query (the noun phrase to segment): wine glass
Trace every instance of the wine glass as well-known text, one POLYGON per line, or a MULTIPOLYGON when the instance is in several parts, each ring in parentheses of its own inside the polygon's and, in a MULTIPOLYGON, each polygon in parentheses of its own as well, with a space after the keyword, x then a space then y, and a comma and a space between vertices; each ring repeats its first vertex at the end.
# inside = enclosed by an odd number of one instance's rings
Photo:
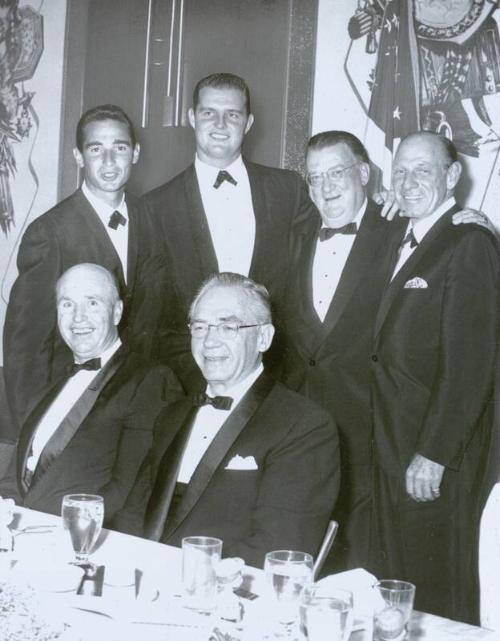
POLYGON ((298 614, 300 597, 304 587, 313 582, 313 559, 311 555, 300 551, 280 550, 266 553, 264 571, 268 584, 271 588, 276 601, 276 613, 279 626, 275 636, 286 636, 287 629, 295 624, 298 614))
POLYGON ((72 494, 63 496, 62 507, 62 518, 64 529, 69 532, 75 556, 74 565, 89 565, 89 556, 98 538, 102 528, 104 513, 104 502, 102 496, 87 494, 72 494))

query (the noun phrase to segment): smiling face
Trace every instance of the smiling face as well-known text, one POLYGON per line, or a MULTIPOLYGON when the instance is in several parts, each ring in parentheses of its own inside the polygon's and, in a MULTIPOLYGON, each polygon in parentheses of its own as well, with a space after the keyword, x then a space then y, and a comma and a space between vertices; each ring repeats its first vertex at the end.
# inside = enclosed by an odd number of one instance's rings
POLYGON ((104 269, 86 265, 81 265, 70 269, 60 278, 57 289, 57 312, 59 332, 65 342, 73 352, 76 362, 83 362, 92 358, 98 357, 116 341, 118 337, 117 326, 121 318, 123 307, 122 301, 118 299, 110 278, 106 273, 104 269))
POLYGON ((353 221, 358 213, 365 198, 365 188, 369 179, 369 165, 360 161, 346 144, 342 142, 328 147, 309 150, 306 161, 308 176, 323 174, 323 181, 317 186, 310 186, 309 191, 311 198, 318 209, 325 226, 333 228, 339 228, 353 221), (330 180, 325 173, 328 169, 340 170, 349 167, 342 175, 338 181, 330 180))
POLYGON ((402 142, 399 147, 392 167, 392 183, 397 203, 403 215, 415 219, 424 218, 430 215, 446 200, 452 195, 461 173, 461 167, 458 162, 450 163, 443 145, 438 137, 432 134, 421 133, 413 135, 402 142))
MULTIPOLYGON (((235 338, 231 339, 222 338, 212 326, 204 338, 191 338, 192 353, 206 380, 217 394, 224 392, 244 379, 257 368, 262 359, 262 355, 270 346, 274 330, 271 324, 248 328, 239 330, 235 338)), ((249 298, 242 289, 236 286, 213 286, 201 296, 192 311, 191 322, 204 322, 214 325, 224 322, 232 322, 243 325, 254 324, 258 322, 249 302, 249 298)))
POLYGON ((91 121, 85 127, 82 151, 76 148, 73 151, 78 166, 84 170, 87 187, 97 197, 113 206, 118 205, 121 200, 124 188, 131 174, 132 165, 138 161, 140 149, 138 143, 133 147, 127 125, 117 120, 111 119, 91 121))
POLYGON ((249 130, 253 123, 253 114, 247 114, 245 95, 237 89, 230 87, 215 88, 211 87, 205 87, 200 90, 198 103, 195 110, 190 109, 188 114, 190 123, 195 131, 197 157, 204 162, 212 166, 222 169, 230 165, 240 155, 244 137, 249 130))

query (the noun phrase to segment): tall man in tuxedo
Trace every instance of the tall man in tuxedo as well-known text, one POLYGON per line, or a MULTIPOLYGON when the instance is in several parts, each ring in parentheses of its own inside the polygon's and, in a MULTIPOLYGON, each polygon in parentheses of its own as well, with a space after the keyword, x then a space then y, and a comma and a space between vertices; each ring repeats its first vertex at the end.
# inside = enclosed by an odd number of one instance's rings
POLYGON ((194 400, 182 400, 168 407, 156 423, 154 444, 125 508, 118 517, 117 526, 121 529, 169 544, 180 545, 183 537, 201 533, 222 538, 226 555, 243 557, 248 564, 262 566, 266 552, 275 549, 299 549, 315 554, 323 537, 338 492, 339 464, 337 433, 328 414, 310 401, 289 390, 266 374, 262 364, 262 355, 269 348, 274 332, 267 289, 238 274, 222 273, 210 278, 202 287, 191 306, 190 323, 192 354, 206 381, 206 393, 202 393, 194 400))
POLYGON ((123 309, 115 279, 106 268, 92 264, 79 264, 67 270, 57 282, 57 310, 58 328, 73 362, 64 375, 42 399, 23 425, 16 451, 5 479, 0 480, 0 495, 11 497, 24 506, 60 515, 62 496, 71 493, 94 493, 104 496, 106 519, 108 523, 123 505, 142 462, 151 446, 155 419, 165 405, 180 395, 180 387, 173 373, 164 366, 153 366, 140 356, 130 352, 121 344, 117 328, 123 309))
POLYGON ((479 492, 484 470, 491 425, 491 395, 499 316, 499 251, 492 233, 476 225, 452 225, 452 214, 458 209, 452 194, 462 171, 452 142, 428 132, 421 132, 404 138, 398 149, 391 174, 397 202, 409 221, 392 278, 382 297, 375 324, 372 360, 375 474, 374 479, 374 511, 381 573, 416 583, 416 608, 456 619, 474 621, 479 492))
POLYGON ((310 196, 320 212, 296 228, 293 250, 293 270, 288 287, 286 314, 287 347, 283 374, 285 383, 316 401, 331 413, 339 429, 342 467, 340 493, 334 515, 340 525, 339 534, 328 563, 336 570, 368 565, 371 483, 371 454, 372 424, 370 402, 370 360, 374 322, 381 296, 392 269, 395 251, 402 237, 402 219, 398 217, 391 223, 380 215, 381 207, 366 196, 370 171, 369 158, 361 142, 352 134, 342 131, 326 131, 313 136, 309 141, 306 160, 310 196))
POLYGON ((121 108, 111 105, 102 105, 85 112, 77 125, 74 157, 84 176, 83 184, 72 195, 32 222, 23 235, 17 258, 19 274, 10 294, 3 335, 4 371, 8 400, 16 423, 9 434, 0 435, 5 440, 15 440, 21 425, 49 382, 57 379, 67 362, 68 353, 57 332, 55 294, 56 281, 66 269, 83 261, 102 265, 111 271, 117 279, 125 305, 125 312, 122 327, 126 324, 130 300, 134 287, 138 244, 142 231, 137 199, 124 192, 132 167, 138 160, 140 151, 131 121, 121 108))
MULTIPOLYGON (((313 208, 301 178, 294 172, 251 163, 242 157, 241 148, 246 134, 253 124, 248 86, 242 78, 228 73, 217 73, 200 80, 194 90, 193 105, 188 114, 196 138, 196 156, 193 164, 169 182, 146 194, 144 200, 156 231, 156 242, 142 261, 144 272, 156 273, 158 299, 165 303, 165 311, 159 326, 160 350, 162 357, 172 366, 187 388, 194 389, 204 384, 191 356, 185 322, 190 303, 204 279, 215 272, 230 271, 248 275, 268 288, 278 315, 277 320, 279 330, 281 297, 287 280, 290 231, 294 220, 311 216, 313 208), (166 261, 165 280, 160 279, 162 265, 166 261)), ((273 344, 274 357, 268 363, 279 358, 279 331, 273 344)))

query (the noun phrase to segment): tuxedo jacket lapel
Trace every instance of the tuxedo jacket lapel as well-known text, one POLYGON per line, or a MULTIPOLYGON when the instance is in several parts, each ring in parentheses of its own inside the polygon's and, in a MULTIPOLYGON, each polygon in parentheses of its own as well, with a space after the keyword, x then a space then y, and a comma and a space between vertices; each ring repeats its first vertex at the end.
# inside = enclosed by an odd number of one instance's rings
POLYGON ((455 206, 447 212, 433 225, 413 252, 402 266, 391 282, 388 284, 382 297, 376 319, 374 337, 377 338, 383 326, 385 320, 396 298, 403 288, 406 281, 414 271, 420 261, 428 252, 431 247, 432 249, 433 242, 443 229, 450 224, 453 214, 460 210, 455 206))
POLYGON ((104 256, 113 256, 114 270, 116 276, 123 291, 126 291, 126 287, 122 264, 119 257, 103 223, 93 208, 80 189, 74 194, 75 198, 75 212, 81 220, 81 226, 79 233, 85 242, 96 243, 99 247, 98 253, 104 256))
POLYGON ((200 262, 200 283, 207 274, 211 274, 218 271, 218 264, 214 246, 212 241, 207 219, 205 214, 199 186, 194 165, 193 163, 185 172, 185 195, 187 202, 187 219, 186 224, 189 224, 190 228, 189 236, 194 239, 194 251, 190 254, 188 263, 194 264, 196 256, 200 262))
POLYGON ((231 447, 271 390, 274 385, 273 379, 264 373, 257 380, 225 422, 214 439, 197 467, 175 514, 167 523, 165 535, 169 538, 188 515, 199 499, 210 480, 231 447))
MULTIPOLYGON (((110 380, 122 363, 124 358, 124 350, 120 348, 102 369, 72 407, 61 423, 46 444, 42 452, 35 471, 29 491, 33 493, 36 489, 36 485, 50 467, 52 461, 58 457, 71 440, 76 432, 90 412, 95 404, 99 395, 106 384, 110 380)), ((37 425, 33 426, 29 448, 31 444, 37 425)), ((18 470, 22 477, 24 467, 18 470)))
POLYGON ((139 241, 138 237, 139 231, 139 218, 141 214, 137 203, 133 200, 126 196, 127 209, 129 219, 128 242, 127 265, 127 291, 130 297, 132 294, 136 278, 137 261, 139 249, 139 241))
POLYGON ((369 203, 340 278, 337 288, 331 302, 322 326, 322 330, 318 338, 320 344, 332 332, 341 317, 357 287, 369 273, 375 264, 376 255, 384 246, 383 237, 387 235, 386 224, 374 217, 379 216, 379 212, 373 211, 374 207, 369 203))

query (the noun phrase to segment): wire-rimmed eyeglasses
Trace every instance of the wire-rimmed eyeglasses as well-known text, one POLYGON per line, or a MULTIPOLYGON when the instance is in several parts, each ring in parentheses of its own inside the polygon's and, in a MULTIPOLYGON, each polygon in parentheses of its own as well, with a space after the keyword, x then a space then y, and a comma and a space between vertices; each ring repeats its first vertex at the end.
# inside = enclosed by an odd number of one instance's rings
POLYGON ((341 169, 335 168, 330 168, 323 172, 310 174, 307 174, 306 179, 309 185, 313 187, 318 187, 322 185, 324 181, 325 177, 331 182, 338 183, 342 181, 344 177, 345 172, 361 163, 358 161, 350 165, 341 169))
POLYGON ((211 324, 200 321, 196 321, 187 325, 193 338, 205 338, 209 332, 210 328, 215 328, 216 333, 220 338, 232 340, 236 338, 240 329, 244 329, 261 326, 264 324, 252 324, 244 325, 234 322, 223 322, 216 324, 211 324))

